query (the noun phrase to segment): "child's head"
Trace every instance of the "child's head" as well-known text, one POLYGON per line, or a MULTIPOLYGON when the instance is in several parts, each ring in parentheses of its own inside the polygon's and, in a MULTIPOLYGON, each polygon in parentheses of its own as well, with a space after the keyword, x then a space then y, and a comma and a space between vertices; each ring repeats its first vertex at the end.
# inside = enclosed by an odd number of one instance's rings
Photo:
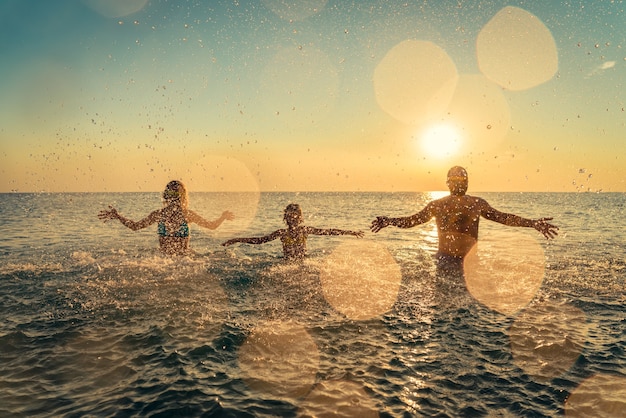
POLYGON ((295 226, 303 222, 301 207, 297 204, 292 203, 287 206, 284 211, 284 220, 288 226, 295 226))
POLYGON ((187 208, 188 200, 187 191, 183 183, 177 180, 173 180, 167 184, 165 189, 163 193, 163 198, 166 204, 179 203, 183 208, 187 208))

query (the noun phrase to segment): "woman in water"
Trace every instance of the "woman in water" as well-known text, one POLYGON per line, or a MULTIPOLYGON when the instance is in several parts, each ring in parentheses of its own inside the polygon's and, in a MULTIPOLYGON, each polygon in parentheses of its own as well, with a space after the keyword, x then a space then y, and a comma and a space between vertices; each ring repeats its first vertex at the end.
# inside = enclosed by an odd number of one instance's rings
POLYGON ((318 235, 352 235, 358 237, 363 237, 363 232, 359 231, 358 232, 336 229, 323 229, 306 226, 302 224, 303 218, 301 209, 298 204, 289 204, 284 211, 284 220, 288 227, 279 229, 267 235, 261 237, 243 238, 234 238, 227 241, 221 245, 228 246, 235 243, 262 244, 280 238, 282 242, 284 257, 288 260, 302 260, 306 253, 306 239, 309 234, 318 235))
POLYGON ((136 222, 124 217, 114 208, 109 205, 109 210, 104 210, 99 213, 98 217, 105 222, 108 220, 117 219, 125 226, 134 231, 144 228, 158 222, 157 232, 159 237, 160 250, 166 255, 187 255, 193 252, 189 249, 190 233, 189 224, 194 223, 209 229, 215 229, 221 225, 224 220, 231 220, 235 218, 230 211, 224 211, 220 217, 214 221, 207 220, 188 208, 188 198, 187 191, 182 182, 175 180, 168 183, 163 193, 164 207, 154 211, 142 220, 136 222))

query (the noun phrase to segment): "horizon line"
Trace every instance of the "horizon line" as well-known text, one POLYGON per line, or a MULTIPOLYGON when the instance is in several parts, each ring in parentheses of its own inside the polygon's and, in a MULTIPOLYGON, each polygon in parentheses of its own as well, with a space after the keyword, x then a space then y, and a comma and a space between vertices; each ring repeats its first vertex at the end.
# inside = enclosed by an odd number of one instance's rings
MULTIPOLYGON (((308 190, 304 191, 292 190, 283 190, 235 191, 188 191, 188 193, 213 193, 217 194, 222 193, 449 193, 448 190, 359 190, 343 190, 339 191, 327 190, 308 190)), ((162 190, 147 190, 125 191, 26 191, 12 190, 10 191, 0 191, 0 194, 12 194, 16 195, 21 194, 98 194, 117 193, 121 194, 126 193, 162 193, 162 190)), ((517 194, 532 193, 558 193, 581 194, 597 194, 626 193, 626 191, 607 191, 601 190, 569 191, 499 191, 477 190, 466 194, 479 193, 513 193, 517 194)))

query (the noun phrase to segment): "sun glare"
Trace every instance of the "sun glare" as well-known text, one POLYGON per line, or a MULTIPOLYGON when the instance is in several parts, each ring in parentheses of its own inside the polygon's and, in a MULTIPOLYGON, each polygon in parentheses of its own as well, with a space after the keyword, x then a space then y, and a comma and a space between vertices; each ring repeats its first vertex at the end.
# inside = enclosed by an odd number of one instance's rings
POLYGON ((429 127, 422 133, 420 140, 421 149, 428 157, 441 159, 454 156, 458 153, 461 143, 461 138, 460 134, 456 128, 447 124, 437 124, 429 127))

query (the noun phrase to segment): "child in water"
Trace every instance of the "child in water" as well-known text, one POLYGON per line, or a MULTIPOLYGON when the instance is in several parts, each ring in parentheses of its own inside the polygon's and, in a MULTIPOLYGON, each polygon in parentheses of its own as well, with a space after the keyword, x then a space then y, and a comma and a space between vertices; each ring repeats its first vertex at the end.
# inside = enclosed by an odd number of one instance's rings
POLYGON ((234 220, 234 215, 228 211, 224 211, 220 217, 214 221, 207 220, 188 208, 188 196, 186 188, 182 182, 175 180, 168 183, 163 193, 164 207, 154 211, 142 220, 135 222, 119 214, 115 208, 109 206, 109 210, 102 210, 97 217, 105 222, 109 220, 116 219, 133 231, 145 228, 154 223, 158 223, 157 231, 159 238, 160 250, 166 255, 188 255, 192 253, 189 247, 190 235, 189 223, 195 223, 207 229, 215 229, 221 225, 224 220, 234 220))
POLYGON ((228 246, 235 243, 262 244, 280 238, 283 245, 283 253, 285 258, 291 261, 302 260, 306 253, 306 239, 309 234, 318 235, 352 235, 360 238, 364 236, 362 231, 357 232, 337 229, 321 229, 302 225, 303 219, 301 208, 298 204, 289 204, 284 211, 284 220, 288 227, 279 229, 267 235, 261 237, 243 238, 234 238, 227 241, 221 245, 228 246))

